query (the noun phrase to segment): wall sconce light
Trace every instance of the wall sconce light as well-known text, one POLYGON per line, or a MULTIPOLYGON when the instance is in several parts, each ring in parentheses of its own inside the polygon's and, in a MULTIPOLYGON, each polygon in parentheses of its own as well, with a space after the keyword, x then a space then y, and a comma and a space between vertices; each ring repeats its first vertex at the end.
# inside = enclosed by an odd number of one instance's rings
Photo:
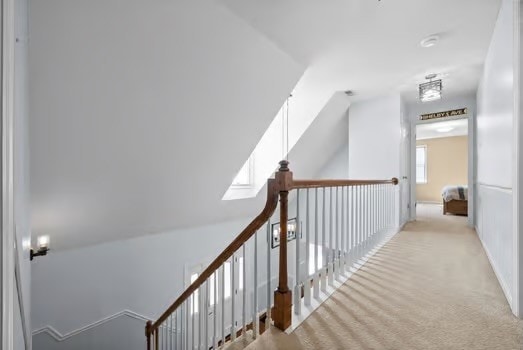
MULTIPOLYGON (((271 225, 272 232, 271 241, 271 246, 273 249, 279 246, 280 244, 280 224, 279 222, 271 225)), ((296 239, 296 233, 297 227, 296 218, 292 218, 294 219, 289 219, 287 223, 287 241, 289 242, 296 239)))
POLYGON ((49 248, 49 236, 39 236, 37 239, 37 247, 38 247, 36 251, 32 248, 30 250, 30 260, 32 261, 34 257, 39 256, 45 256, 50 249, 49 248))

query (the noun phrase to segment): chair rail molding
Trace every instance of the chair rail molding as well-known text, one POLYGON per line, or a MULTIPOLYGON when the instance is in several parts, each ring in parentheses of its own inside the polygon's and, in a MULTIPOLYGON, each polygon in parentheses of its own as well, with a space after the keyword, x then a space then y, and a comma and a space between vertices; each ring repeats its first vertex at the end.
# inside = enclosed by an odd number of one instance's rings
POLYGON ((70 332, 63 334, 50 325, 45 326, 37 329, 32 332, 33 337, 39 334, 44 333, 48 334, 57 341, 61 342, 77 335, 91 329, 95 328, 104 324, 111 321, 124 316, 138 320, 142 322, 147 322, 153 319, 126 309, 112 315, 110 315, 94 322, 86 325, 70 332))

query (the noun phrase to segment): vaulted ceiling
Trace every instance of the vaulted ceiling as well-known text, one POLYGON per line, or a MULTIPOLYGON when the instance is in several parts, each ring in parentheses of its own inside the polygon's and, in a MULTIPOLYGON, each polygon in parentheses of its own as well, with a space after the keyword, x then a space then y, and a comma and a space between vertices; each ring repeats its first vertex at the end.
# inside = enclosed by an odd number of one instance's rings
POLYGON ((50 234, 56 250, 253 215, 262 207, 263 194, 250 200, 220 201, 234 176, 256 145, 290 92, 297 87, 295 113, 306 116, 308 126, 291 153, 291 162, 305 173, 314 174, 347 138, 339 132, 350 100, 336 91, 351 89, 356 92, 354 99, 365 99, 385 92, 396 91, 412 100, 417 85, 427 72, 444 73, 447 94, 475 90, 500 1, 482 0, 442 1, 420 0, 373 1, 339 0, 327 2, 287 0, 281 1, 227 0, 216 1, 110 0, 101 2, 80 0, 44 0, 32 2, 30 14, 30 96, 31 192, 33 235, 50 234), (442 41, 435 47, 424 50, 417 45, 423 36, 438 33, 442 41), (310 153, 322 158, 312 162, 310 153), (335 134, 334 142, 324 142, 335 134))

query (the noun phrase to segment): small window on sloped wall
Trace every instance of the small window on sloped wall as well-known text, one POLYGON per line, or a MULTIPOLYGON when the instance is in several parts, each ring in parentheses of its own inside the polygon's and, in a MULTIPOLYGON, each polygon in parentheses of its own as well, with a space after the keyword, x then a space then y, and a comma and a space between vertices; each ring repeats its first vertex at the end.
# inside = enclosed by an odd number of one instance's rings
POLYGON ((253 178, 254 180, 254 168, 253 155, 248 160, 243 166, 238 173, 234 179, 231 186, 237 188, 252 187, 254 183, 253 178))

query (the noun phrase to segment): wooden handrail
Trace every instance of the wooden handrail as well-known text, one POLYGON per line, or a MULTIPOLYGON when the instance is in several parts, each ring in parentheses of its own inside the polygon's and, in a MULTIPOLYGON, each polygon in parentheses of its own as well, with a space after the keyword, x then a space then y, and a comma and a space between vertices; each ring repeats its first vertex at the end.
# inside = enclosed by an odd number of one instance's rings
MULTIPOLYGON (((155 322, 148 321, 145 328, 147 343, 147 349, 151 349, 151 338, 154 334, 155 347, 158 348, 158 331, 163 322, 174 312, 195 292, 238 250, 268 221, 275 211, 278 205, 278 199, 280 199, 280 234, 286 238, 288 215, 287 211, 288 201, 288 194, 291 190, 298 189, 333 187, 387 184, 398 185, 398 178, 393 178, 389 180, 294 180, 293 176, 288 167, 288 161, 280 161, 280 168, 275 174, 275 178, 267 181, 267 200, 263 210, 218 256, 155 322)), ((280 247, 279 279, 278 287, 274 292, 274 306, 272 310, 273 320, 276 327, 283 330, 290 326, 291 320, 292 293, 288 287, 287 264, 287 240, 281 240, 280 247)))
POLYGON ((292 180, 292 189, 320 188, 325 187, 330 187, 353 186, 373 185, 380 184, 390 184, 397 185, 399 182, 397 178, 393 178, 390 180, 344 180, 340 179, 326 180, 292 180))
POLYGON ((262 227, 265 222, 271 217, 277 207, 279 192, 275 179, 269 179, 267 185, 267 200, 264 208, 260 214, 237 236, 232 243, 228 245, 225 249, 199 276, 154 323, 150 324, 146 329, 147 336, 156 331, 165 320, 187 299, 223 264, 258 230, 262 227))

